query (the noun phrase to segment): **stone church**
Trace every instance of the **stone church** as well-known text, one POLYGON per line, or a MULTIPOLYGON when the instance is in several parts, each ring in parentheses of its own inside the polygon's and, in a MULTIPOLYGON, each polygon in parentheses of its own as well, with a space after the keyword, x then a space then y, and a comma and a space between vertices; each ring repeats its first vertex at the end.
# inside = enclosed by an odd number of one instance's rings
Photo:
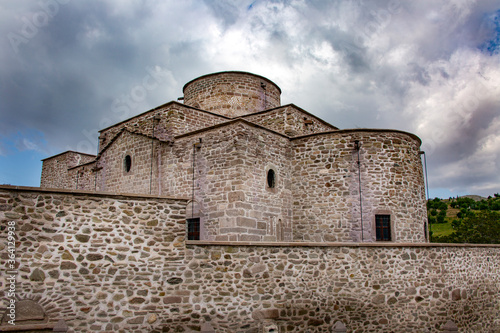
POLYGON ((391 242, 418 243, 427 242, 425 196, 419 138, 413 134, 397 130, 367 129, 340 129, 293 104, 280 105, 281 89, 273 82, 262 76, 246 72, 228 71, 201 76, 185 84, 180 102, 172 101, 101 130, 97 155, 68 151, 43 160, 41 188, 71 189, 113 193, 145 194, 189 199, 186 214, 189 239, 213 241, 300 242, 391 242))
POLYGON ((209 333, 450 332, 500 332, 500 245, 440 244, 427 242, 425 197, 419 137, 397 130, 365 129, 339 129, 293 104, 280 105, 280 88, 267 78, 249 73, 231 71, 200 76, 184 85, 182 102, 170 102, 101 130, 97 156, 70 151, 43 160, 41 187, 0 185, 0 303, 0 332, 126 332, 135 333, 196 332, 209 333))

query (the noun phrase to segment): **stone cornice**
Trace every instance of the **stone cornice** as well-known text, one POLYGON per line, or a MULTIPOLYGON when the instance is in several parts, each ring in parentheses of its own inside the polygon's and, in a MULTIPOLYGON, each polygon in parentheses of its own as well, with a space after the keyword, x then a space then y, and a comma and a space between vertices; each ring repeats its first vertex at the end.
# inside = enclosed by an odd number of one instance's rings
POLYGON ((59 194, 87 195, 93 196, 112 197, 127 198, 158 199, 178 200, 183 201, 189 201, 191 198, 184 197, 180 197, 162 196, 145 194, 129 193, 100 192, 82 190, 64 189, 47 188, 35 187, 19 186, 5 185, 0 185, 0 190, 16 191, 23 192, 39 192, 59 194))
POLYGON ((353 243, 313 242, 256 242, 234 241, 207 241, 201 240, 197 241, 191 240, 186 240, 186 246, 249 246, 272 247, 361 247, 377 247, 381 248, 396 247, 423 247, 421 248, 439 247, 486 248, 500 248, 500 244, 468 244, 446 243, 397 243, 387 242, 353 243))

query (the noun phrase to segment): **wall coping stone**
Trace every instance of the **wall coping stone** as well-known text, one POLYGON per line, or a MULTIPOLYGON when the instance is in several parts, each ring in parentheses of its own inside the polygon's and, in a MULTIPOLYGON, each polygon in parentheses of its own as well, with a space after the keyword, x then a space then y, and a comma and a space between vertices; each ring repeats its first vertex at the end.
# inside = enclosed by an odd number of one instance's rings
POLYGON ((392 129, 365 128, 355 128, 353 129, 342 129, 322 132, 312 133, 304 135, 294 137, 290 138, 291 141, 316 136, 320 136, 330 134, 338 134, 363 132, 364 133, 370 132, 379 133, 397 133, 406 135, 416 140, 421 146, 422 142, 421 139, 416 135, 412 133, 400 130, 392 129))
POLYGON ((23 192, 42 192, 60 194, 86 195, 108 197, 133 198, 156 199, 165 199, 187 201, 192 200, 187 197, 183 197, 161 196, 150 194, 125 193, 105 192, 89 191, 85 190, 67 189, 48 188, 34 187, 24 186, 4 185, 0 185, 0 190, 16 191, 23 192))
POLYGON ((446 243, 402 243, 380 242, 355 243, 353 242, 338 243, 330 242, 266 242, 244 241, 215 241, 193 240, 186 240, 186 246, 250 246, 273 247, 379 247, 383 248, 392 247, 440 247, 484 248, 500 248, 500 244, 468 244, 446 243))
POLYGON ((14 332, 41 330, 53 329, 55 328, 57 323, 53 322, 53 323, 31 324, 17 324, 13 326, 12 325, 4 326, 0 326, 0 332, 14 332))

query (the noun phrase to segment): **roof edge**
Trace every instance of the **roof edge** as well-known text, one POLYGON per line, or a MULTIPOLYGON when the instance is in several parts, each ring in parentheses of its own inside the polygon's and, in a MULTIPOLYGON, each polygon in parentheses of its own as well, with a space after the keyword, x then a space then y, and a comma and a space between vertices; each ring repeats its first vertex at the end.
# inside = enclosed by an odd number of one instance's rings
POLYGON ((223 115, 200 109, 175 101, 170 101, 154 108, 141 113, 131 117, 123 120, 107 127, 98 131, 99 133, 127 122, 131 120, 147 114, 148 113, 155 111, 159 109, 164 108, 171 104, 172 105, 176 105, 203 112, 223 118, 227 119, 231 119, 231 118, 223 115))
POLYGON ((265 130, 266 131, 280 136, 287 139, 290 139, 290 137, 286 135, 272 130, 260 125, 244 119, 240 118, 235 118, 223 123, 217 124, 207 127, 190 132, 182 134, 179 135, 174 137, 174 139, 178 139, 194 135, 201 133, 218 128, 223 127, 239 122, 243 123, 250 126, 265 130))
POLYGON ((269 79, 263 76, 249 72, 243 71, 221 71, 219 72, 211 73, 200 76, 191 80, 184 85, 182 89, 183 95, 187 86, 194 82, 195 81, 211 76, 216 75, 229 73, 230 74, 244 74, 251 75, 258 78, 263 79, 271 83, 275 86, 276 86, 280 93, 281 94, 282 93, 281 89, 276 83, 269 79))
POLYGON ((308 115, 309 116, 314 118, 324 124, 332 128, 333 129, 338 130, 338 128, 337 127, 332 125, 326 121, 296 105, 292 103, 282 105, 274 108, 263 110, 248 114, 240 116, 237 118, 242 118, 255 115, 262 114, 268 112, 272 112, 276 111, 281 108, 293 107, 294 108, 303 113, 308 115))
POLYGON ((394 129, 379 129, 361 128, 358 128, 354 129, 346 129, 331 131, 322 132, 309 134, 295 137, 292 137, 291 140, 295 140, 314 136, 317 136, 329 134, 341 134, 345 133, 366 132, 376 132, 380 133, 385 132, 398 133, 410 136, 412 138, 417 141, 420 145, 422 144, 422 140, 416 135, 412 133, 394 129))
POLYGON ((87 153, 79 152, 71 150, 66 150, 68 151, 65 151, 55 155, 42 159, 40 160, 43 161, 54 158, 61 155, 68 153, 75 153, 77 154, 91 156, 96 157, 97 155, 87 153))

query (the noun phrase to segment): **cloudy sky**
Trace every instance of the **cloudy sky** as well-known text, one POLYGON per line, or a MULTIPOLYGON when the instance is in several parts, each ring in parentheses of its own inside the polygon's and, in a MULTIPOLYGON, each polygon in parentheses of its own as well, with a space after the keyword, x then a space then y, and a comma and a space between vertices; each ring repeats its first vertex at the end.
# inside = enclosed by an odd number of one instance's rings
POLYGON ((5 0, 0 2, 0 184, 39 186, 41 159, 68 150, 96 153, 97 130, 182 96, 182 86, 194 77, 213 72, 231 70, 249 71, 269 78, 282 88, 282 104, 293 103, 341 128, 387 128, 404 130, 417 134, 423 141, 422 149, 426 151, 431 198, 470 194, 490 195, 500 191, 500 1, 443 0, 405 1, 247 0, 195 0, 189 1, 165 0, 27 0, 23 1, 5 0))

